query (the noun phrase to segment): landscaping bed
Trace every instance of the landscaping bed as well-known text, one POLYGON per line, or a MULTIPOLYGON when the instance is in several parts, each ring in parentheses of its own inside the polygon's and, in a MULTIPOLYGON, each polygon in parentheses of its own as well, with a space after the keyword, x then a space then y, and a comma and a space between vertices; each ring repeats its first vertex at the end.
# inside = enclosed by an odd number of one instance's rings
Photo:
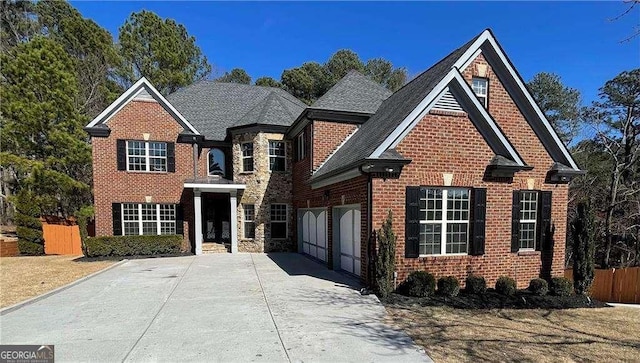
POLYGON ((526 290, 518 290, 514 296, 506 296, 498 293, 493 289, 489 289, 483 294, 473 294, 462 291, 456 296, 444 296, 436 294, 425 297, 411 297, 394 293, 385 298, 381 299, 386 305, 403 306, 446 306, 458 309, 556 309, 579 308, 596 308, 608 306, 606 304, 582 295, 556 296, 550 295, 538 296, 526 290))

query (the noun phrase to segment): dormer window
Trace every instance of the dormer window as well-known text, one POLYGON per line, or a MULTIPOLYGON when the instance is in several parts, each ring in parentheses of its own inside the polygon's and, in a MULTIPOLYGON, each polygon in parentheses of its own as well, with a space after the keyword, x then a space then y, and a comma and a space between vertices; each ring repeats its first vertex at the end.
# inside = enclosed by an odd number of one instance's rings
POLYGON ((484 106, 486 108, 488 104, 488 79, 484 78, 474 77, 472 79, 472 88, 475 94, 479 100, 484 106))

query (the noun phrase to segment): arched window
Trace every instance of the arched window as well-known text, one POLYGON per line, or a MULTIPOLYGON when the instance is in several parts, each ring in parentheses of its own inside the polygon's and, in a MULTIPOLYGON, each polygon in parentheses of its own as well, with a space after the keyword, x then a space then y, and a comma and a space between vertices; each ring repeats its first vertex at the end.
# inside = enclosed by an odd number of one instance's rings
POLYGON ((214 148, 209 151, 208 156, 208 176, 218 176, 225 177, 225 156, 222 150, 214 148))

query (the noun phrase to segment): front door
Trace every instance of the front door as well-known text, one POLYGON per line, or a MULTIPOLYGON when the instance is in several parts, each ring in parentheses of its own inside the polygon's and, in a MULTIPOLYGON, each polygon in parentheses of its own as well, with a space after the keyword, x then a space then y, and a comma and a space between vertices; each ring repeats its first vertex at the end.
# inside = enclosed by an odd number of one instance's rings
POLYGON ((228 194, 214 193, 203 193, 203 205, 202 209, 203 217, 203 222, 202 226, 203 230, 203 241, 208 242, 229 243, 231 238, 230 231, 231 226, 230 221, 230 200, 228 194))

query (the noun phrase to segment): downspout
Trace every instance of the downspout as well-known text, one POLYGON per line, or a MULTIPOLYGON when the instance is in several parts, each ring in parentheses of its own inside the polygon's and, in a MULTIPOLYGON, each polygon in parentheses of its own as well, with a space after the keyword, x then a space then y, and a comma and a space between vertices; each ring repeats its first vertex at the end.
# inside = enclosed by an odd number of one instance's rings
POLYGON ((372 230, 373 226, 372 219, 372 203, 373 205, 372 196, 372 178, 371 174, 368 174, 367 187, 367 227, 368 233, 369 247, 368 270, 368 279, 367 284, 372 287, 372 283, 375 279, 375 275, 373 270, 375 265, 373 261, 374 259, 376 248, 376 242, 374 239, 372 242, 372 230))
POLYGON ((193 175, 194 183, 197 179, 198 171, 197 159, 198 161, 198 144, 194 139, 193 148, 193 175))

